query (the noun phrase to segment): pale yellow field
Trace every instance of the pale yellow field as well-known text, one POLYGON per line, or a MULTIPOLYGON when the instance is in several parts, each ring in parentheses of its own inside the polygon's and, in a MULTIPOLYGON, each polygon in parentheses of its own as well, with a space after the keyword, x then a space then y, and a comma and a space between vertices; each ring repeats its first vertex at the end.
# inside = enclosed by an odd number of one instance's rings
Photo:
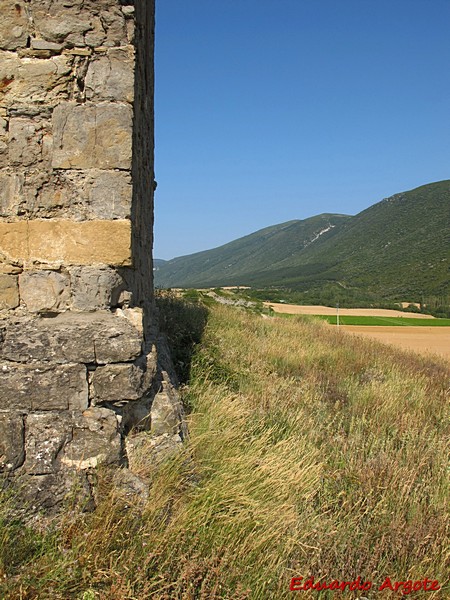
MULTIPOLYGON (((351 309, 339 308, 339 315, 356 316, 391 317, 405 317, 410 318, 433 319, 433 316, 416 313, 413 313, 397 310, 363 308, 349 308, 351 309)), ((336 308, 321 306, 316 306, 308 305, 304 306, 279 303, 264 302, 264 306, 273 308, 274 312, 289 314, 325 315, 336 315, 336 308)))
MULTIPOLYGON (((437 354, 450 360, 450 327, 412 327, 404 326, 400 327, 394 326, 365 326, 341 325, 342 330, 396 346, 402 349, 412 350, 424 354, 437 354)), ((398 310, 378 309, 349 309, 339 308, 339 314, 343 316, 403 317, 426 319, 433 319, 433 316, 414 313, 410 313, 398 310)), ((304 306, 275 303, 264 303, 265 307, 270 307, 277 313, 315 315, 336 315, 336 308, 321 306, 304 306)))
POLYGON ((429 327, 423 326, 419 327, 361 326, 353 326, 345 325, 340 328, 347 332, 374 339, 381 342, 391 344, 397 347, 418 352, 421 354, 438 354, 450 360, 450 327, 429 327))

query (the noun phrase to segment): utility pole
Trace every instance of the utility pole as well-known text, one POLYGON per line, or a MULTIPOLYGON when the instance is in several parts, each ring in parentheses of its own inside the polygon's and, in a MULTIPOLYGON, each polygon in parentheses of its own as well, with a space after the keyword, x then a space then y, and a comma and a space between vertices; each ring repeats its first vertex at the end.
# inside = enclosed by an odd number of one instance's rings
POLYGON ((336 305, 337 313, 337 326, 339 329, 339 301, 336 305))

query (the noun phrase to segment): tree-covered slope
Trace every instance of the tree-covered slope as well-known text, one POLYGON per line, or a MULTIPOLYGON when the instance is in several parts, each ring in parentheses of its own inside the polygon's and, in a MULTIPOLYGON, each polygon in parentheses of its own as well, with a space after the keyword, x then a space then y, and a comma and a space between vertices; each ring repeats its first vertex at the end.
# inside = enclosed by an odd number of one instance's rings
POLYGON ((448 294, 450 290, 450 181, 442 181, 417 188, 408 192, 397 194, 374 205, 347 221, 333 239, 319 240, 296 257, 289 257, 273 266, 268 272, 252 275, 251 282, 268 285, 285 285, 291 287, 304 287, 305 283, 319 284, 325 282, 336 281, 342 285, 367 290, 386 296, 433 294, 448 294))
POLYGON ((158 265, 158 269, 155 273, 155 285, 162 287, 194 287, 241 284, 249 274, 263 270, 287 258, 296 256, 311 244, 322 237, 333 237, 335 233, 350 217, 343 215, 322 214, 305 220, 294 220, 266 228, 217 248, 173 259, 158 265))
POLYGON ((353 217, 338 215, 322 215, 301 221, 293 221, 262 230, 216 249, 168 261, 156 274, 157 285, 189 287, 229 285, 281 286, 302 290, 316 288, 333 283, 340 286, 368 291, 387 297, 427 294, 439 295, 450 293, 450 180, 426 185, 385 199, 353 217))

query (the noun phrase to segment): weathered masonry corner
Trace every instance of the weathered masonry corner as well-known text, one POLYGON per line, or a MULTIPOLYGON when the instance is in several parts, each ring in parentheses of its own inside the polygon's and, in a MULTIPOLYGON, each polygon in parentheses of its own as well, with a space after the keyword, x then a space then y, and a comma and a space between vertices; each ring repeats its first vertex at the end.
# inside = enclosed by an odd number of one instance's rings
POLYGON ((86 471, 100 463, 127 465, 127 433, 149 428, 157 445, 174 450, 183 438, 182 410, 171 380, 166 349, 158 334, 153 305, 152 248, 154 169, 153 97, 154 1, 145 0, 0 0, 0 255, 0 468, 6 481, 18 480, 35 507, 53 508, 62 501, 76 477, 87 484, 86 471))

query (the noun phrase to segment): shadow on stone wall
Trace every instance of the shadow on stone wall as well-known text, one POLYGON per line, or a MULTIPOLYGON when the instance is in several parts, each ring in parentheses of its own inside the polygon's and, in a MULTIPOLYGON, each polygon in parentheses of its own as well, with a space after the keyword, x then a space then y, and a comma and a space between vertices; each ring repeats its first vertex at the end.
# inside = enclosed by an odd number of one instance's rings
POLYGON ((166 337, 179 383, 184 384, 189 382, 192 359, 196 344, 200 342, 207 322, 208 312, 206 307, 198 303, 189 302, 178 297, 171 291, 156 291, 156 304, 159 314, 160 330, 166 337))

